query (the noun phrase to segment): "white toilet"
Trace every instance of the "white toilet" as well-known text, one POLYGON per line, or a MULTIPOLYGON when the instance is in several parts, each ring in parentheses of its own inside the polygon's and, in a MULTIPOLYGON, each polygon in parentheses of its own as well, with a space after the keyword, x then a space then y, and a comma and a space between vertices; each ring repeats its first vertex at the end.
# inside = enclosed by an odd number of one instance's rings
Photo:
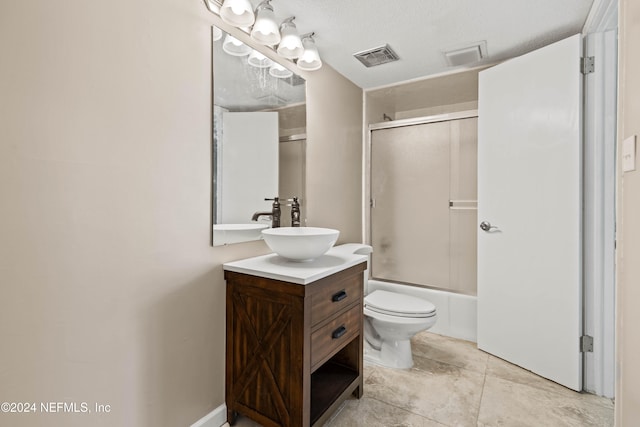
POLYGON ((381 290, 376 290, 367 295, 364 300, 365 361, 393 368, 407 369, 413 367, 413 362, 410 339, 417 333, 431 328, 436 322, 436 308, 431 302, 413 296, 381 290))
MULTIPOLYGON (((436 322, 436 308, 431 302, 414 296, 382 290, 378 290, 368 293, 368 268, 365 273, 364 324, 364 359, 371 363, 392 368, 407 369, 413 367, 413 362, 410 339, 417 333, 431 328, 436 322)), ((372 247, 364 244, 345 244, 333 248, 332 251, 345 252, 357 254, 368 255, 372 253, 372 247)))

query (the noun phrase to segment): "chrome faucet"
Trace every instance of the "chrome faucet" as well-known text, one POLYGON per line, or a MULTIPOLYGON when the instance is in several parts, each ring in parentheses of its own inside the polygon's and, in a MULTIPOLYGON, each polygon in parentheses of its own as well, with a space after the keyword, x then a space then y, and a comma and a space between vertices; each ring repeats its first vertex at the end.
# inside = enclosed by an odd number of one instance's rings
MULTIPOLYGON (((280 198, 277 196, 271 199, 267 198, 263 199, 266 201, 273 201, 272 210, 265 212, 255 212, 252 216, 252 221, 258 221, 259 218, 263 216, 267 216, 271 218, 272 224, 272 228, 276 228, 281 226, 281 207, 280 198)), ((291 199, 286 199, 287 202, 293 202, 290 204, 285 205, 287 206, 291 206, 291 227, 301 227, 301 218, 299 197, 294 197, 291 199)))
POLYGON ((262 216, 270 216, 272 223, 272 228, 280 227, 280 223, 281 213, 279 198, 278 196, 271 199, 267 198, 263 199, 266 201, 273 201, 272 207, 272 211, 268 212, 255 212, 252 216, 252 221, 256 221, 262 216))
POLYGON ((254 221, 258 221, 260 217, 264 216, 268 216, 271 220, 272 212, 270 211, 268 212, 255 212, 252 216, 251 220, 254 221))

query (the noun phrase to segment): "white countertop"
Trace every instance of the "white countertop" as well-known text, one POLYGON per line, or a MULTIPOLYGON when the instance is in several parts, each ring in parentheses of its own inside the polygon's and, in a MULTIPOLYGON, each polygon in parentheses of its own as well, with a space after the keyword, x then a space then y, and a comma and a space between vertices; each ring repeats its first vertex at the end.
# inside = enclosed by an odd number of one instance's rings
POLYGON ((247 274, 271 279, 285 281, 305 285, 313 282, 368 260, 366 255, 349 254, 332 247, 325 255, 311 261, 301 262, 290 261, 274 253, 227 263, 223 264, 223 270, 247 274))

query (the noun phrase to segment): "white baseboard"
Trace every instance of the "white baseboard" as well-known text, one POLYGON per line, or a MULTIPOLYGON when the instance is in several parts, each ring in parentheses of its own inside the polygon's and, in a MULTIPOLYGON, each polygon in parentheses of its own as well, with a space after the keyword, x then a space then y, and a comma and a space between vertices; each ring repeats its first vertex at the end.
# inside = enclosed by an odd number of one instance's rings
POLYGON ((212 411, 190 426, 191 427, 229 427, 229 424, 227 422, 227 411, 226 404, 223 404, 216 408, 212 411))

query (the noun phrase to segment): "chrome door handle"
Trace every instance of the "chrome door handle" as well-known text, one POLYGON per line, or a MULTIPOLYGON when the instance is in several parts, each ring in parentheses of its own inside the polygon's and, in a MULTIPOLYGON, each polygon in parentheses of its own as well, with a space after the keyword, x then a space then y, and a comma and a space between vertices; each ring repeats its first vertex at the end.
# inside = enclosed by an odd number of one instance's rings
POLYGON ((498 226, 493 226, 487 221, 482 221, 480 224, 480 228, 484 231, 488 232, 489 231, 492 229, 496 229, 497 227, 498 226))

